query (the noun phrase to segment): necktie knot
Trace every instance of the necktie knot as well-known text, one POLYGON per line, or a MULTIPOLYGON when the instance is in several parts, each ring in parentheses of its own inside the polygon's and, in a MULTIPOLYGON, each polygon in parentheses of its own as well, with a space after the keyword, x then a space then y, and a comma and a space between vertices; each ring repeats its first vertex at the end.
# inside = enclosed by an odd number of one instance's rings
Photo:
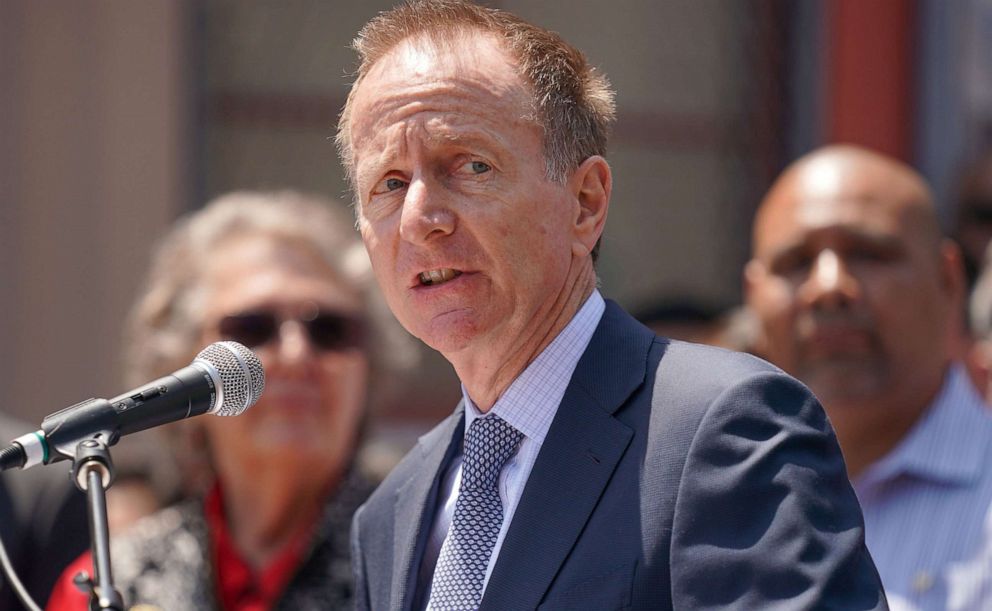
POLYGON ((428 609, 432 611, 471 611, 477 609, 481 601, 485 574, 503 521, 503 509, 497 486, 498 476, 507 460, 517 449, 523 437, 522 433, 498 416, 493 414, 474 420, 465 435, 461 482, 449 531, 443 543, 432 581, 428 609))
POLYGON ((465 439, 462 480, 462 486, 472 488, 491 488, 495 487, 498 476, 507 460, 515 453, 524 435, 496 414, 473 420, 465 439))

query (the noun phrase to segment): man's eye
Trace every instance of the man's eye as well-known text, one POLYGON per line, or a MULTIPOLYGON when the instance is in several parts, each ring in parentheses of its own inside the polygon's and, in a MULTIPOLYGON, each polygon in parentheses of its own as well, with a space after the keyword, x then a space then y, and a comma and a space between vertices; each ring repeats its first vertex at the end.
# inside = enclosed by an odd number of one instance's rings
POLYGON ((476 174, 481 174, 490 171, 491 167, 487 164, 483 162, 479 161, 471 161, 470 165, 472 172, 476 174))
POLYGON ((483 174, 492 170, 492 167, 487 163, 480 161, 469 161, 460 166, 458 171, 476 175, 483 174))
POLYGON ((787 275, 791 273, 803 272, 809 268, 812 263, 812 257, 804 253, 790 253, 773 259, 769 267, 774 274, 781 275, 787 275))
POLYGON ((378 183, 373 191, 373 194, 380 194, 393 191, 404 188, 407 184, 404 180, 394 177, 390 177, 383 180, 378 183))

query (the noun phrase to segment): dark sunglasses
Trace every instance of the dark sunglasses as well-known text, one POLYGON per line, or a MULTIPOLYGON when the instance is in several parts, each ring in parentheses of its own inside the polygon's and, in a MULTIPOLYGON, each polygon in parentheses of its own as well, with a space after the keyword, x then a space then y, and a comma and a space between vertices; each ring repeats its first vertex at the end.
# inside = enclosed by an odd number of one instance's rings
POLYGON ((223 338, 236 341, 250 348, 261 346, 270 342, 279 335, 282 323, 293 318, 302 324, 313 346, 323 351, 340 351, 365 347, 367 332, 365 321, 359 318, 335 312, 317 310, 305 316, 297 318, 284 316, 273 311, 263 310, 257 310, 226 316, 218 322, 218 331, 223 338))

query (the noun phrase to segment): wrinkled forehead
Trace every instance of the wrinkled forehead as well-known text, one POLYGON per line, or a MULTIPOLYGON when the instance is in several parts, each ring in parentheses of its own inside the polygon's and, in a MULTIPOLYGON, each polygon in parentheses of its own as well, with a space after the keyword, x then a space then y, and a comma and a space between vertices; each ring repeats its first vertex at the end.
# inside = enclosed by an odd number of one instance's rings
POLYGON ((397 113, 429 109, 441 112, 463 109, 486 108, 490 112, 507 113, 524 117, 532 114, 532 96, 519 73, 518 65, 493 35, 474 31, 464 31, 443 42, 436 42, 424 36, 405 39, 377 60, 355 86, 350 132, 354 147, 396 119, 397 113))

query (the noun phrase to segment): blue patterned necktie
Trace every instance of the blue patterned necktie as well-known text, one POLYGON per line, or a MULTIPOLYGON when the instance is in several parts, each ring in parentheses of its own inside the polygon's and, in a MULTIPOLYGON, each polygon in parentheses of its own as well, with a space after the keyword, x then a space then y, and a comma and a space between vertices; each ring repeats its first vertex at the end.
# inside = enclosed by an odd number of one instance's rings
POLYGON ((523 434, 494 414, 475 420, 469 429, 464 444, 461 482, 450 529, 443 543, 432 581, 428 609, 432 611, 470 611, 478 608, 482 598, 483 584, 489 561, 503 522, 503 509, 498 490, 498 478, 503 466, 519 445, 523 434))

